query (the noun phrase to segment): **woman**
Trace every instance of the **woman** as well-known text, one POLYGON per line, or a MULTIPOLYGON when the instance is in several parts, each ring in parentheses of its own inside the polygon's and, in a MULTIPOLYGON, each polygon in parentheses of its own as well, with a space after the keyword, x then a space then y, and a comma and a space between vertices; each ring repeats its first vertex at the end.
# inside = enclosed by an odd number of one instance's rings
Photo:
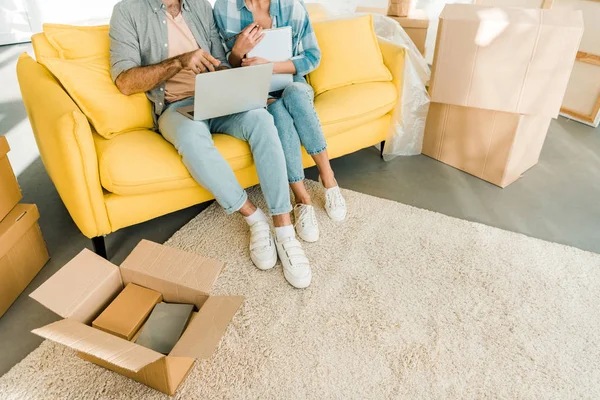
POLYGON ((249 58, 245 57, 262 38, 263 29, 267 29, 288 26, 292 28, 293 44, 293 55, 292 60, 274 63, 274 74, 294 74, 294 82, 281 92, 272 93, 273 99, 269 100, 268 110, 273 116, 286 158, 288 179, 296 201, 294 210, 296 230, 299 237, 308 242, 316 242, 319 237, 319 230, 311 198, 304 185, 304 174, 302 162, 301 143, 319 168, 319 179, 325 189, 325 208, 330 218, 336 221, 344 220, 347 212, 345 201, 337 184, 329 161, 326 142, 321 125, 313 105, 314 91, 307 83, 304 77, 319 65, 321 54, 306 10, 301 0, 216 0, 214 8, 215 19, 221 34, 230 53, 229 62, 234 67, 264 64, 270 61, 256 57, 249 58))

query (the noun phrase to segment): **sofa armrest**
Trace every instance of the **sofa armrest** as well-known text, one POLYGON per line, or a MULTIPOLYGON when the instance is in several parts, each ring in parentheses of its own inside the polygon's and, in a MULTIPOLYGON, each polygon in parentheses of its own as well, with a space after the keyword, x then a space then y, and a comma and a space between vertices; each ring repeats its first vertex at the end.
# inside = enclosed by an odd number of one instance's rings
POLYGON ((43 163, 61 198, 74 221, 85 236, 90 237, 100 236, 111 232, 98 170, 98 161, 90 126, 87 119, 51 74, 42 66, 26 54, 22 54, 17 62, 17 74, 22 95, 43 163))
POLYGON ((402 92, 404 75, 405 55, 405 49, 402 47, 394 44, 384 39, 379 38, 378 41, 383 57, 384 63, 390 71, 393 77, 392 82, 395 86, 398 94, 398 98, 401 98, 401 94, 402 92))

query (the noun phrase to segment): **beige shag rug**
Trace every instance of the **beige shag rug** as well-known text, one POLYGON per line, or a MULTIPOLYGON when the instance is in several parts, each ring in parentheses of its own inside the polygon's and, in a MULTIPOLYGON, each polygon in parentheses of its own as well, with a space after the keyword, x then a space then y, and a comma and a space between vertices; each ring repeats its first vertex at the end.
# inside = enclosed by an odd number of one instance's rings
MULTIPOLYGON (((246 301, 234 319, 214 357, 195 366, 175 397, 181 399, 295 399, 568 398, 600 398, 600 255, 458 219, 346 190, 350 218, 344 223, 332 223, 321 209, 317 213, 323 236, 319 242, 304 246, 313 265, 313 285, 305 290, 295 290, 285 282, 280 267, 264 273, 252 266, 247 249, 248 231, 240 216, 228 217, 215 203, 175 234, 167 245, 225 260, 227 267, 214 288, 217 294, 246 295, 246 301)), ((47 341, 0 379, 0 399, 158 399, 166 396, 119 375, 79 359, 73 352, 47 341)), ((316 182, 308 185, 318 205, 324 200, 316 182)), ((252 200, 265 206, 257 188, 250 190, 252 200)))

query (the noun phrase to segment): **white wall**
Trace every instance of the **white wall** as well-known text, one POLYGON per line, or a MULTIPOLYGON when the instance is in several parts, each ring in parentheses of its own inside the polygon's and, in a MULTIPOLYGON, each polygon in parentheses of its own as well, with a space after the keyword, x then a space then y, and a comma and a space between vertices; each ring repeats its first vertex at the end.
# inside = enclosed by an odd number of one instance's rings
POLYGON ((24 0, 0 0, 0 45, 28 41, 32 31, 29 20, 25 2, 24 0))
POLYGON ((43 23, 59 23, 85 25, 95 25, 108 23, 113 7, 120 0, 0 0, 0 45, 28 41, 32 34, 41 31, 43 23))

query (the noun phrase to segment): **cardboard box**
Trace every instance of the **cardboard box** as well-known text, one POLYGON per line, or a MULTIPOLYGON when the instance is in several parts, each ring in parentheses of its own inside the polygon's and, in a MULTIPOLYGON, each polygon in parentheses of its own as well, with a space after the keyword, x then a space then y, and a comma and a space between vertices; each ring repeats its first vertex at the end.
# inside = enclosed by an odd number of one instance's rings
POLYGON ((422 152, 426 155, 482 179, 504 188, 518 179, 527 170, 537 163, 551 121, 551 117, 524 115, 435 103, 431 103, 426 125, 422 152))
POLYGON ((559 112, 583 32, 583 17, 581 11, 528 9, 522 8, 503 8, 461 4, 448 4, 441 13, 430 85, 430 95, 433 102, 523 114, 557 117, 559 112))
POLYGON ((36 290, 30 296, 65 319, 32 331, 37 335, 67 346, 77 351, 82 358, 109 369, 170 395, 174 394, 187 375, 196 359, 208 359, 214 353, 230 322, 243 301, 243 296, 211 296, 209 292, 224 266, 220 261, 185 252, 143 240, 124 261, 120 268, 88 250, 84 250, 36 290), (168 356, 94 328, 89 325, 129 282, 160 292, 166 302, 194 304, 199 311, 168 356))
POLYGON ((115 335, 122 338, 129 340, 135 335, 152 311, 155 305, 162 301, 162 296, 159 292, 130 283, 125 288, 115 299, 92 323, 93 327, 115 335))
POLYGON ((0 221, 6 217, 11 210, 16 206, 21 199, 22 195, 15 176, 9 161, 7 154, 10 150, 8 142, 6 138, 0 135, 0 221))
MULTIPOLYGON (((387 16, 398 22, 402 27, 424 57, 425 54, 425 46, 427 33, 429 26, 429 18, 424 10, 411 10, 407 17, 399 17, 387 16)), ((386 10, 383 8, 358 7, 355 12, 371 13, 385 15, 386 10)))
POLYGON ((475 0, 473 4, 490 6, 509 7, 535 8, 551 9, 553 4, 553 0, 475 0))
POLYGON ((38 224, 39 214, 37 207, 32 204, 18 204, 0 223, 0 316, 2 316, 10 306, 38 273, 48 260, 49 256, 38 224))
POLYGON ((400 17, 404 17, 408 15, 412 7, 413 0, 389 0, 388 4, 387 15, 392 16, 400 17))

